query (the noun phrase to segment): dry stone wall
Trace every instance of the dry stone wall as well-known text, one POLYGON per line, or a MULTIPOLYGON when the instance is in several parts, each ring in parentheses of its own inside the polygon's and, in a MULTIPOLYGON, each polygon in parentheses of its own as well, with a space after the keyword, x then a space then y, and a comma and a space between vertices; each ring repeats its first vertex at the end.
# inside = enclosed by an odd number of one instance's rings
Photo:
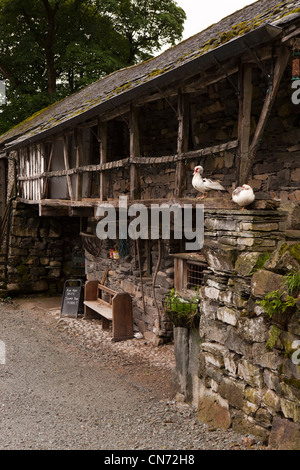
MULTIPOLYGON (((204 285, 201 290, 201 313, 199 330, 198 357, 193 351, 193 331, 186 340, 186 331, 176 333, 178 345, 183 344, 188 345, 180 351, 188 356, 178 360, 177 386, 180 393, 198 406, 199 419, 214 426, 234 429, 240 432, 252 433, 266 443, 271 442, 274 448, 299 448, 300 436, 300 366, 292 361, 293 343, 300 340, 299 297, 295 308, 288 314, 270 320, 258 303, 267 293, 281 288, 288 272, 300 272, 300 258, 299 232, 284 230, 286 217, 276 211, 210 211, 206 211, 206 239, 204 251, 211 272, 205 275, 204 285), (268 347, 267 342, 271 339, 273 347, 268 347)), ((175 350, 181 349, 175 345, 175 350)))
POLYGON ((6 288, 8 293, 35 293, 42 292, 55 293, 62 292, 64 282, 72 273, 72 251, 80 247, 79 230, 79 219, 56 217, 39 217, 38 209, 32 206, 14 202, 12 210, 8 247, 7 282, 6 288))

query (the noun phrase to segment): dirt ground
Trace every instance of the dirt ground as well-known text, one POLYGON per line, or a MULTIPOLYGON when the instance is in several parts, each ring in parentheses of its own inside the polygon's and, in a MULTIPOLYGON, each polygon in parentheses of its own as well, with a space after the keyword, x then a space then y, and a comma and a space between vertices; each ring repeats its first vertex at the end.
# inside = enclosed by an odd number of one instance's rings
POLYGON ((26 310, 49 330, 59 333, 66 343, 77 347, 84 354, 97 361, 101 356, 101 362, 106 364, 120 373, 127 376, 128 380, 135 384, 147 387, 158 399, 174 398, 173 371, 175 365, 175 361, 172 344, 158 347, 153 344, 142 339, 135 339, 115 343, 111 342, 111 332, 102 331, 101 321, 95 320, 86 321, 80 316, 76 319, 60 316, 61 297, 43 298, 29 298, 16 299, 15 303, 16 307, 26 310))
POLYGON ((260 444, 250 436, 240 436, 230 430, 224 431, 211 428, 198 421, 194 408, 174 400, 173 374, 174 362, 173 345, 168 345, 157 347, 143 339, 134 339, 117 343, 112 343, 110 331, 102 331, 101 322, 78 319, 60 318, 60 298, 36 298, 0 301, 0 339, 6 347, 5 363, 0 364, 0 450, 163 450, 240 450, 261 449, 260 444))

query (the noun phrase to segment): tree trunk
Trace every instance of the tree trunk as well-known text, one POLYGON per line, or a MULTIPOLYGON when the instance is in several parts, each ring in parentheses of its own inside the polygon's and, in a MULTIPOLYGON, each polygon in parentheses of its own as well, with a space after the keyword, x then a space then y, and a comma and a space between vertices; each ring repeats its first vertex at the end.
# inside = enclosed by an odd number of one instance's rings
POLYGON ((54 7, 52 9, 48 0, 42 0, 47 14, 48 26, 47 34, 45 44, 46 63, 47 69, 47 90, 49 95, 55 93, 56 89, 56 74, 54 56, 53 48, 53 44, 55 36, 55 17, 59 7, 59 3, 55 3, 54 7))
POLYGON ((54 55, 51 49, 46 49, 46 54, 47 74, 47 91, 49 95, 52 95, 56 90, 56 72, 54 62, 54 55))

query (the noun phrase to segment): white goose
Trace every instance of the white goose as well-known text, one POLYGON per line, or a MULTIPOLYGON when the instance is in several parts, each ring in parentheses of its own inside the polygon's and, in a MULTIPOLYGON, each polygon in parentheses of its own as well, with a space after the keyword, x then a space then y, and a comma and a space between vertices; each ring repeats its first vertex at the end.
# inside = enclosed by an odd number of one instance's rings
POLYGON ((201 166, 197 166, 194 170, 192 182, 192 186, 199 192, 202 193, 201 199, 207 197, 207 193, 212 190, 219 191, 226 191, 226 189, 218 182, 220 181, 214 181, 210 179, 204 178, 202 178, 203 171, 203 167, 201 166))
POLYGON ((232 200, 237 204, 243 209, 252 203, 255 199, 255 195, 253 190, 249 185, 245 184, 241 187, 239 187, 234 190, 232 194, 232 200))

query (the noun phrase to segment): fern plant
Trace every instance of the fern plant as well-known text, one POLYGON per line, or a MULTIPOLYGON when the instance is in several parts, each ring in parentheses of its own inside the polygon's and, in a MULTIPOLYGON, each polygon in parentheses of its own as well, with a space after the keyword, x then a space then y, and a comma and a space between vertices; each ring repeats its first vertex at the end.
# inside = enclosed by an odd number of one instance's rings
POLYGON ((290 308, 295 307, 297 299, 290 295, 288 295, 283 299, 284 294, 281 290, 277 290, 269 293, 265 295, 264 299, 257 302, 263 309, 268 318, 272 319, 275 314, 279 314, 279 315, 283 314, 290 308))
POLYGON ((263 309, 266 316, 270 319, 273 324, 271 327, 269 337, 266 346, 268 350, 272 350, 275 346, 276 342, 279 337, 283 327, 286 327, 289 316, 289 314, 294 312, 300 292, 300 272, 296 273, 292 272, 286 275, 283 284, 280 289, 271 292, 265 295, 262 300, 257 302, 263 309), (280 328, 274 324, 280 324, 280 328))

